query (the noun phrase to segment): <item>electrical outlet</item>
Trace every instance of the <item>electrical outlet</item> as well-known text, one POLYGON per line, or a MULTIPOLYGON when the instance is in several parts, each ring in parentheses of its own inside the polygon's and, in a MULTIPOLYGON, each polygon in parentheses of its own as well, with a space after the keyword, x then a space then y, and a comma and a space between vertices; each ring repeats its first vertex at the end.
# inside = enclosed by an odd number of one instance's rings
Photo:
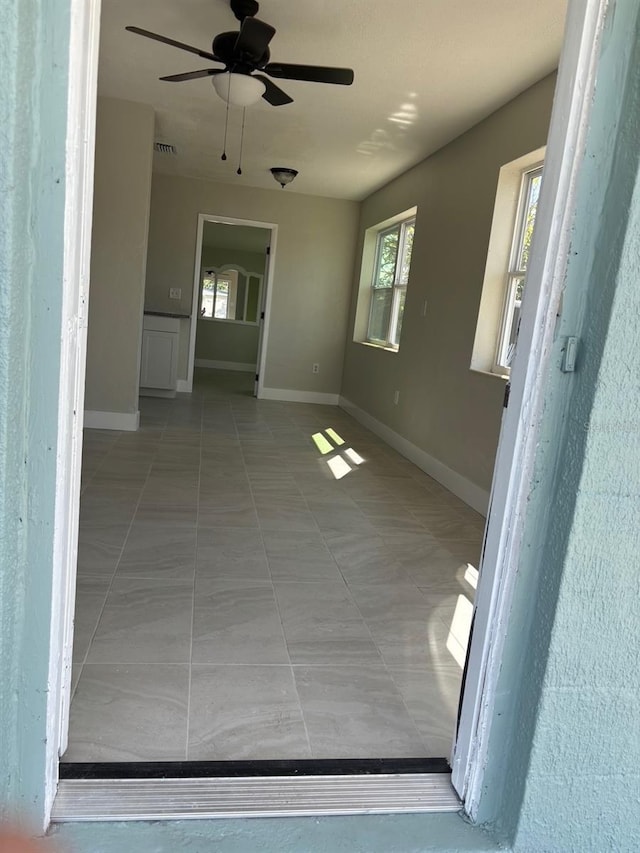
POLYGON ((181 298, 181 288, 170 288, 169 291, 169 298, 172 299, 180 300, 181 298))
POLYGON ((319 372, 319 365, 318 363, 314 363, 312 366, 312 373, 314 374, 318 374, 319 372))
POLYGON ((399 390, 396 390, 394 393, 393 399, 394 405, 398 405, 399 401, 399 390))

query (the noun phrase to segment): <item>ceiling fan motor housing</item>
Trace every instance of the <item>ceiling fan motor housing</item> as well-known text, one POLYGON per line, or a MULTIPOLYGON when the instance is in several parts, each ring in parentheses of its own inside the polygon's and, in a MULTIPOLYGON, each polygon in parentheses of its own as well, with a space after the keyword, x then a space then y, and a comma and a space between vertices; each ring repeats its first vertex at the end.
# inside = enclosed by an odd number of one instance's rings
POLYGON ((253 17, 259 12, 259 3, 254 0, 230 0, 230 7, 236 18, 240 21, 244 20, 245 17, 253 17))
POLYGON ((270 52, 267 46, 260 57, 246 53, 239 55, 235 52, 235 47, 238 39, 239 31, 234 32, 224 32, 217 35, 214 39, 212 45, 212 52, 224 62, 226 66, 237 72, 243 72, 247 73, 254 68, 261 68, 269 62, 270 56, 270 52))

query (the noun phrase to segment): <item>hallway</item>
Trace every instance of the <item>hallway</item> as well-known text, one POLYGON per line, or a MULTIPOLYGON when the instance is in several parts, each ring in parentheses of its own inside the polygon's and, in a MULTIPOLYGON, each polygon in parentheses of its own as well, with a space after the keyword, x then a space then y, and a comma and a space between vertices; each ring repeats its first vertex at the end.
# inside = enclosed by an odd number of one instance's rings
POLYGON ((135 761, 336 758, 449 757, 455 723, 474 578, 467 564, 478 565, 484 519, 337 407, 255 400, 251 375, 197 369, 194 393, 171 399, 141 398, 141 428, 136 434, 85 430, 70 736, 64 761, 135 761))

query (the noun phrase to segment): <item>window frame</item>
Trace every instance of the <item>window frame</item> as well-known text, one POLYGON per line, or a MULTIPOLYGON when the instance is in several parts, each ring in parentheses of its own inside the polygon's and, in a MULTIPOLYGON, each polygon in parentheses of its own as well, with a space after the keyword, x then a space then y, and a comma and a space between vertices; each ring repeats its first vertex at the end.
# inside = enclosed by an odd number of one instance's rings
POLYGON ((503 301, 500 323, 492 369, 492 373, 509 376, 513 359, 513 350, 509 354, 511 332, 516 310, 521 306, 516 304, 516 290, 518 280, 523 280, 523 292, 526 281, 527 270, 519 265, 523 247, 526 225, 526 217, 532 184, 536 177, 542 177, 544 166, 544 160, 525 168, 521 171, 516 215, 514 219, 509 256, 505 277, 503 301))
POLYGON ((373 270, 370 287, 370 299, 366 338, 366 343, 395 351, 399 350, 401 331, 397 329, 402 293, 406 296, 410 274, 410 261, 406 281, 402 282, 402 274, 403 260, 405 253, 407 229, 413 225, 415 237, 416 212, 410 216, 400 219, 377 231, 373 270), (393 278, 393 282, 390 288, 376 287, 382 254, 382 242, 385 236, 398 231, 398 241, 393 278), (392 292, 391 305, 385 339, 374 337, 371 333, 371 328, 374 303, 374 297, 376 290, 385 290, 389 288, 392 292))

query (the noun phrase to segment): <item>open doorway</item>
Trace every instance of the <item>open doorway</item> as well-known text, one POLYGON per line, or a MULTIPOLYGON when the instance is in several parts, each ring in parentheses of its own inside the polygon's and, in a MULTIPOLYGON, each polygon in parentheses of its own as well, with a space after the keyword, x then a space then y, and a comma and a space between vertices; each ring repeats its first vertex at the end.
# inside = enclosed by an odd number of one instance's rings
POLYGON ((196 326, 195 367, 256 373, 259 354, 261 316, 263 309, 265 279, 271 236, 269 229, 215 222, 204 220, 199 262, 200 278, 196 326))
POLYGON ((189 454, 184 454, 187 455, 189 454))
POLYGON ((266 351, 269 305, 277 229, 276 225, 200 214, 198 218, 192 306, 189 336, 189 355, 186 388, 192 391, 195 368, 230 371, 253 375, 253 394, 258 397, 262 386, 266 351))

